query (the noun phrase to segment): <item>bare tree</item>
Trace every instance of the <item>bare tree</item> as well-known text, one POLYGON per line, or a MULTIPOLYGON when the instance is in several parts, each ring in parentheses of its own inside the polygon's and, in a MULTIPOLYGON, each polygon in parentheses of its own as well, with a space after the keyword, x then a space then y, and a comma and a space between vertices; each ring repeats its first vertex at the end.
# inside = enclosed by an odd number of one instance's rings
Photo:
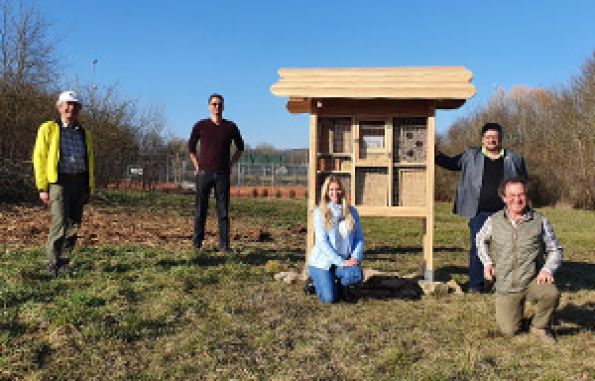
MULTIPOLYGON (((525 156, 532 185, 531 197, 536 205, 554 205, 560 203, 587 209, 595 209, 595 176, 593 170, 595 166, 595 51, 582 67, 580 73, 571 80, 569 85, 561 90, 534 89, 525 87, 515 87, 507 93, 500 89, 496 92, 485 106, 480 107, 472 113, 456 121, 445 136, 439 137, 438 142, 442 150, 451 154, 461 153, 466 147, 480 144, 479 127, 490 120, 504 125, 504 145, 517 151, 525 156)), ((455 187, 456 177, 438 176, 436 195, 442 199, 455 187)))
POLYGON ((111 183, 116 183, 125 176, 127 166, 137 160, 140 152, 138 143, 139 135, 138 127, 134 124, 134 118, 136 114, 136 105, 131 101, 120 99, 115 88, 111 87, 101 91, 90 88, 84 90, 87 99, 91 100, 82 113, 81 120, 83 124, 93 132, 95 151, 95 171, 96 181, 99 186, 106 186, 111 183))
POLYGON ((557 119, 559 127, 557 131, 557 140, 561 148, 558 152, 558 162, 566 185, 564 194, 575 207, 595 209, 595 176, 593 170, 595 166, 595 51, 582 67, 579 75, 573 78, 570 86, 562 92, 561 98, 557 112, 557 119))
POLYGON ((0 145, 0 157, 8 159, 23 160, 29 156, 31 150, 30 145, 34 137, 39 122, 49 117, 53 112, 52 107, 48 107, 47 98, 47 88, 56 81, 56 62, 54 54, 54 46, 47 36, 49 26, 43 20, 33 6, 22 3, 15 5, 9 1, 0 1, 0 8, 1 13, 0 24, 0 133, 2 137, 0 145))
POLYGON ((17 86, 25 84, 43 87, 48 85, 55 81, 57 74, 57 63, 54 46, 48 39, 48 31, 50 26, 32 5, 19 2, 18 9, 11 8, 10 2, 4 1, 0 5, 2 9, 2 40, 1 44, 2 74, 3 79, 17 86))

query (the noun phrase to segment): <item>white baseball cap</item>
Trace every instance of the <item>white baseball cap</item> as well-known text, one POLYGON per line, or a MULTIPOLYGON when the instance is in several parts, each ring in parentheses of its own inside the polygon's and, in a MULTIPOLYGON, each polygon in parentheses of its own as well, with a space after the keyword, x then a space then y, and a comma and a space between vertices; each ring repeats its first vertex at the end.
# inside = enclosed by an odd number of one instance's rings
POLYGON ((68 90, 61 93, 60 94, 58 98, 57 104, 60 104, 64 102, 74 102, 79 104, 82 105, 82 102, 80 98, 77 93, 71 90, 68 90))

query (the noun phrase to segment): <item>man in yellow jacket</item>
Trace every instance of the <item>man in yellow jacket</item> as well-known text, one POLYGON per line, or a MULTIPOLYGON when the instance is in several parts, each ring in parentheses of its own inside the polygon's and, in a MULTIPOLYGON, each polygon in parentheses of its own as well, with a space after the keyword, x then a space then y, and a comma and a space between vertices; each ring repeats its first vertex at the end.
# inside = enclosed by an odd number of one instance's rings
POLYGON ((93 148, 91 135, 88 129, 83 128, 78 121, 78 116, 82 106, 81 100, 74 91, 65 91, 60 94, 56 105, 61 118, 45 122, 39 127, 33 154, 33 160, 36 184, 40 199, 45 205, 50 207, 51 215, 51 225, 47 243, 47 269, 50 275, 54 277, 58 276, 59 270, 69 264, 68 257, 62 257, 62 252, 70 252, 74 247, 81 222, 84 204, 88 202, 94 188, 93 155, 93 148))

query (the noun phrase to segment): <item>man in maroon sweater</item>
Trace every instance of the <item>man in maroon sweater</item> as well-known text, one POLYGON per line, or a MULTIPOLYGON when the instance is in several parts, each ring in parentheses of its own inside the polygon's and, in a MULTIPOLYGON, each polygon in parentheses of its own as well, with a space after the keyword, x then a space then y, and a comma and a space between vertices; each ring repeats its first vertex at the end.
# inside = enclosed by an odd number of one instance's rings
POLYGON ((229 220, 228 216, 229 204, 231 166, 238 161, 244 150, 244 142, 236 124, 223 118, 224 98, 218 94, 212 94, 209 99, 210 118, 201 120, 194 125, 188 144, 191 159, 195 168, 196 182, 196 208, 193 241, 194 248, 198 249, 202 247, 208 203, 208 199, 211 189, 214 188, 217 209, 219 230, 219 250, 226 253, 229 249, 229 220), (237 149, 230 161, 230 151, 232 141, 237 149), (197 145, 200 141, 200 149, 197 157, 197 145))

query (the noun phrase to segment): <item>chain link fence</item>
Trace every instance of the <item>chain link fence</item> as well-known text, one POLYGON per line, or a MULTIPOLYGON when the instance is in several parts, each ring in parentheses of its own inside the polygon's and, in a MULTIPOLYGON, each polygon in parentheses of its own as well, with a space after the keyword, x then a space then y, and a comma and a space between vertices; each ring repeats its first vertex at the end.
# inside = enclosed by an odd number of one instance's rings
MULTIPOLYGON (((96 162, 96 180, 98 189, 105 188, 110 189, 163 190, 193 193, 196 185, 193 165, 189 159, 182 159, 182 155, 144 157, 137 161, 126 163, 124 159, 120 161, 122 165, 105 168, 98 167, 96 162)), ((232 168, 231 179, 231 193, 236 196, 255 197, 279 197, 304 198, 306 193, 308 164, 258 163, 239 162, 232 168)), ((0 195, 3 202, 28 201, 36 197, 32 164, 30 161, 17 161, 2 159, 0 169, 0 195)))
MULTIPOLYGON (((297 164, 261 163, 255 164, 238 162, 232 169, 231 176, 231 191, 233 195, 257 197, 267 196, 272 197, 305 197, 305 190, 307 186, 308 163, 297 164)), ((143 190, 156 189, 178 190, 185 192, 194 192, 196 187, 194 169, 190 160, 183 160, 173 157, 166 161, 158 162, 152 161, 149 165, 137 164, 129 164, 120 181, 116 183, 111 183, 107 187, 122 189, 130 188, 143 190)))

